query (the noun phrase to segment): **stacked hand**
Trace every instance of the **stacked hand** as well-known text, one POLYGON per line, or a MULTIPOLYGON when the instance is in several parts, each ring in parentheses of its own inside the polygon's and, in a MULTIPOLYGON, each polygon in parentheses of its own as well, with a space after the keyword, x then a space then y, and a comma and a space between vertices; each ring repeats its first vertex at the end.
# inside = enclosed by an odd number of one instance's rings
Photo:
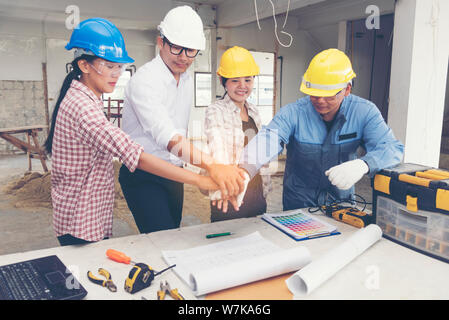
POLYGON ((241 169, 234 165, 210 164, 208 167, 209 174, 212 179, 218 184, 220 190, 225 197, 229 197, 236 196, 244 189, 244 175, 245 171, 241 169))
MULTIPOLYGON (((228 201, 227 200, 223 200, 222 194, 220 190, 216 190, 218 191, 211 192, 210 191, 209 196, 212 201, 212 205, 214 206, 216 205, 218 209, 224 211, 222 212, 227 212, 228 205, 228 201)), ((245 172, 243 174, 245 178, 244 183, 244 187, 243 191, 239 193, 235 198, 235 196, 228 199, 231 203, 236 211, 238 211, 243 201, 244 196, 250 179, 249 175, 245 172)))

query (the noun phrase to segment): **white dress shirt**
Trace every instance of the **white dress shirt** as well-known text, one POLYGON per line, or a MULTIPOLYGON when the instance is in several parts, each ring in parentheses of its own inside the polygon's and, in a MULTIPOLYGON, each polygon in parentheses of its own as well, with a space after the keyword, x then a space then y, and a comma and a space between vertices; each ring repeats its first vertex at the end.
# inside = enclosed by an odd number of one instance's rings
POLYGON ((186 137, 193 98, 193 82, 187 72, 182 73, 178 84, 173 75, 158 54, 154 59, 142 66, 131 78, 125 90, 125 97, 122 117, 123 123, 122 129, 136 142, 144 147, 144 151, 178 166, 182 166, 182 161, 167 150, 168 143, 176 133, 186 137))

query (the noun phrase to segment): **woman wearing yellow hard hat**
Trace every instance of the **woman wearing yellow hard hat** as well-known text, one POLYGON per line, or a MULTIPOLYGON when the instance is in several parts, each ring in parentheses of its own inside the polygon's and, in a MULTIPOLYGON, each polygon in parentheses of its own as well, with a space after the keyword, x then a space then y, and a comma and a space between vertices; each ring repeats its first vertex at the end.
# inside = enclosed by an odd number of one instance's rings
POLYGON ((367 172, 371 177, 382 168, 394 166, 402 160, 404 146, 394 136, 382 117, 378 109, 372 102, 351 94, 352 80, 356 75, 349 59, 344 52, 336 49, 328 49, 317 54, 311 61, 302 79, 300 89, 307 96, 281 108, 267 127, 264 127, 245 149, 240 161, 240 167, 244 168, 252 178, 260 168, 283 150, 284 145, 287 145, 287 156, 283 187, 283 210, 325 205, 338 199, 352 199, 354 195, 354 185, 367 172), (268 146, 266 152, 251 153, 255 146, 268 146), (358 147, 363 147, 367 153, 358 159, 357 152, 358 147))
MULTIPOLYGON (((217 73, 225 90, 223 98, 209 105, 206 111, 205 128, 210 153, 215 160, 221 163, 235 165, 238 161, 244 147, 248 142, 261 128, 261 120, 257 107, 247 101, 252 91, 254 84, 254 77, 259 74, 259 68, 250 52, 242 47, 234 46, 223 53, 217 73)), ((239 211, 235 211, 231 206, 228 211, 226 200, 223 204, 220 198, 219 192, 210 192, 211 204, 211 222, 229 219, 255 216, 266 212, 266 202, 265 198, 270 188, 270 177, 265 168, 261 168, 261 174, 257 174, 247 186, 246 193, 239 211)))

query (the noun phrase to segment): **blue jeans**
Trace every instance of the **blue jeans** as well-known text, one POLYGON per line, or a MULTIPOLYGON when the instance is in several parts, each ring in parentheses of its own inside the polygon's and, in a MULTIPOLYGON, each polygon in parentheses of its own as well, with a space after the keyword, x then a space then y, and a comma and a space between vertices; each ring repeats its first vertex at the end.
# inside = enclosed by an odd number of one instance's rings
MULTIPOLYGON (((80 244, 84 244, 93 243, 93 241, 89 241, 75 237, 69 234, 66 234, 62 236, 58 236, 57 238, 61 246, 76 245, 80 244)), ((105 237, 104 240, 108 239, 108 237, 105 237)))

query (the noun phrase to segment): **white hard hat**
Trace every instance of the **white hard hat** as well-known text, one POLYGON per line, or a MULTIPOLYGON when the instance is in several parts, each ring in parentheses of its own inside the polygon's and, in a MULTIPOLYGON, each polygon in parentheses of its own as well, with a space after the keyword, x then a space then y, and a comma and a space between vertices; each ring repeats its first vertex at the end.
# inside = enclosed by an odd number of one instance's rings
POLYGON ((165 37, 172 43, 182 47, 186 47, 191 49, 204 50, 206 41, 204 34, 203 25, 202 21, 198 14, 189 6, 180 6, 172 9, 168 12, 157 28, 161 33, 165 37))

